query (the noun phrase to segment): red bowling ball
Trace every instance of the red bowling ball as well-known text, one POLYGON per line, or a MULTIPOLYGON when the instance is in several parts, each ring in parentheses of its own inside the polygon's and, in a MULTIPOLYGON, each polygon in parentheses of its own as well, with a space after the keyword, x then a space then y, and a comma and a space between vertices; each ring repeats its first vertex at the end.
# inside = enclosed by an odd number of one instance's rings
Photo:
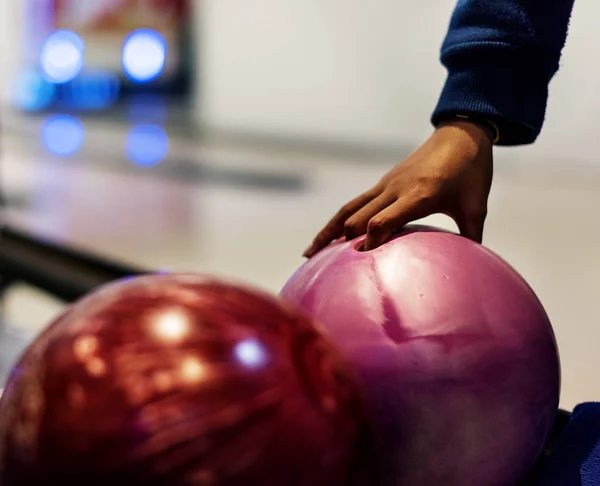
POLYGON ((71 307, 39 336, 15 367, 0 403, 0 485, 5 486, 120 486, 322 486, 345 485, 361 468, 365 412, 359 385, 335 349, 305 315, 271 297, 255 291, 193 275, 158 275, 130 279, 105 286, 71 307))
POLYGON ((539 455, 552 427, 559 401, 560 367, 555 337, 546 312, 529 286, 509 265, 489 250, 457 235, 425 227, 412 226, 379 248, 368 252, 360 251, 365 238, 334 243, 305 263, 292 277, 281 292, 283 297, 298 305, 320 322, 361 376, 375 427, 376 450, 385 486, 514 486, 522 479, 539 455))

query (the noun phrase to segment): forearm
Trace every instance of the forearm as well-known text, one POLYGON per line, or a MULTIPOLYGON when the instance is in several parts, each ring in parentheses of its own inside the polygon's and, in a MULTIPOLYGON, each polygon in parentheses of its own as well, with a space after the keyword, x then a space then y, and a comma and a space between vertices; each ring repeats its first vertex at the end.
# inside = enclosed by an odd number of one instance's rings
POLYGON ((459 0, 451 21, 449 31, 442 47, 441 58, 449 73, 437 107, 432 118, 434 125, 454 114, 474 115, 491 119, 500 127, 500 145, 513 145, 531 143, 538 137, 543 124, 548 95, 548 84, 558 69, 561 52, 564 46, 574 0, 459 0))

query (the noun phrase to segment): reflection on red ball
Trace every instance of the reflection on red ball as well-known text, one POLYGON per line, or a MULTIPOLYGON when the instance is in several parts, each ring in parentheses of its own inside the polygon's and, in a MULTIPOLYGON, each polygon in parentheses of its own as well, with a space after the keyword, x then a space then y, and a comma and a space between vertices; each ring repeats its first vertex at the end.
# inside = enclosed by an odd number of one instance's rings
POLYGON ((12 373, 0 404, 0 483, 4 486, 55 485, 249 486, 323 486, 344 485, 359 466, 359 450, 364 423, 362 399, 356 383, 335 350, 305 316, 268 295, 192 274, 148 276, 107 285, 68 309, 30 346, 12 373))

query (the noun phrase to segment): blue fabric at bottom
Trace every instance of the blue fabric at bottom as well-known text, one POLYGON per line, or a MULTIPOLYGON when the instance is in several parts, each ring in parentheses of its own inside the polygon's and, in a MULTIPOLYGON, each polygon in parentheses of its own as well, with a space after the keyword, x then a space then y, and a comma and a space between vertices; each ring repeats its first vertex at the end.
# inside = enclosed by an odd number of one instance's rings
POLYGON ((550 454, 546 463, 545 471, 535 486, 600 486, 600 403, 586 403, 576 407, 571 416, 569 423, 559 437, 555 448, 550 454))

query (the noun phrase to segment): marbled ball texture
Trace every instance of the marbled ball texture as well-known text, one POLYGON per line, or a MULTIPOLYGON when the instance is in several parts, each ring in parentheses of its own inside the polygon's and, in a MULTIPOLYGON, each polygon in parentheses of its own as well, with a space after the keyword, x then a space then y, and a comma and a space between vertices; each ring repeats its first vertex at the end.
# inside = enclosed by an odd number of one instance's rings
POLYGON ((0 404, 0 483, 4 486, 24 486, 44 484, 78 485, 229 486, 325 486, 345 484, 360 465, 359 451, 366 421, 359 385, 336 350, 305 315, 260 292, 195 274, 150 275, 109 284, 67 309, 31 345, 13 371, 0 404))

